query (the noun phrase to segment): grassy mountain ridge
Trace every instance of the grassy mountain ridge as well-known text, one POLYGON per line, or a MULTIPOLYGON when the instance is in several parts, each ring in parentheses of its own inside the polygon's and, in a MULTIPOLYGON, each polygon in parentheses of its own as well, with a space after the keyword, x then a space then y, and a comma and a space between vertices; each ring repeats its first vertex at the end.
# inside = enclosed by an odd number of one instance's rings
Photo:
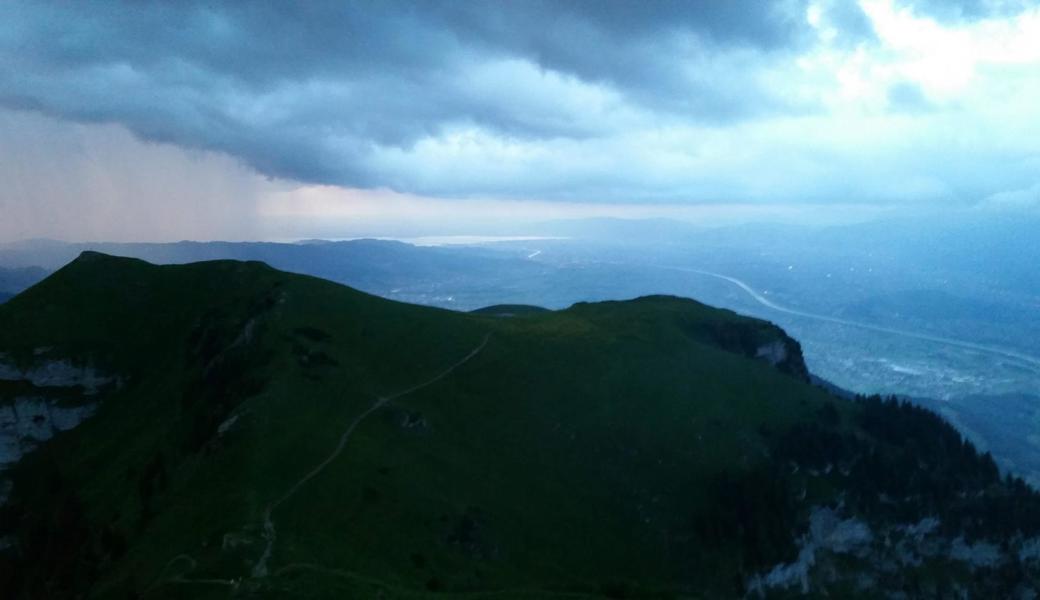
MULTIPOLYGON (((11 473, 14 486, 0 526, 5 545, 0 582, 19 597, 228 597, 499 594, 503 597, 731 596, 743 593, 777 565, 796 564, 823 506, 874 531, 874 537, 941 513, 944 539, 979 529, 995 499, 1006 499, 1004 541, 1040 528, 1018 515, 1035 500, 1031 492, 1000 480, 993 465, 938 419, 878 401, 850 403, 809 385, 797 343, 775 326, 680 298, 655 295, 625 302, 581 303, 563 311, 530 312, 521 319, 441 310, 385 300, 318 279, 276 271, 260 263, 219 261, 169 267, 88 253, 0 308, 0 358, 28 374, 51 360, 89 366, 117 381, 100 391, 97 415, 24 458, 11 473)), ((937 559, 881 577, 881 550, 866 544, 863 556, 825 550, 881 585, 1018 585, 1027 576, 978 578, 970 567, 936 578, 937 559)), ((852 582, 813 575, 813 588, 859 592, 852 582)))

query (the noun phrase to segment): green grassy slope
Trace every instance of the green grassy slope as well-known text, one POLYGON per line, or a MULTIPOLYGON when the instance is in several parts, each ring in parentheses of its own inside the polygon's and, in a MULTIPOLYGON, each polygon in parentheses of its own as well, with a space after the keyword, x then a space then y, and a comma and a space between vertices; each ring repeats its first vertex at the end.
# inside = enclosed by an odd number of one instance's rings
MULTIPOLYGON (((0 581, 26 598, 86 591, 98 598, 315 597, 461 595, 467 597, 726 596, 737 593, 751 574, 795 557, 811 503, 832 502, 845 483, 827 475, 814 480, 776 457, 802 462, 800 426, 814 439, 822 432, 848 441, 850 466, 865 456, 902 456, 906 436, 887 439, 862 425, 862 407, 808 385, 797 344, 773 325, 670 296, 575 306, 560 312, 529 312, 520 320, 395 303, 314 278, 278 272, 262 264, 225 261, 158 267, 136 260, 89 253, 0 308, 0 352, 24 368, 41 359, 38 349, 122 377, 122 386, 106 391, 96 416, 30 455, 15 469, 13 502, 3 510, 3 529, 21 544, 0 565, 0 581), (779 341, 789 353, 776 367, 755 357, 758 348, 779 341)), ((970 452, 954 467, 987 463, 970 452)))

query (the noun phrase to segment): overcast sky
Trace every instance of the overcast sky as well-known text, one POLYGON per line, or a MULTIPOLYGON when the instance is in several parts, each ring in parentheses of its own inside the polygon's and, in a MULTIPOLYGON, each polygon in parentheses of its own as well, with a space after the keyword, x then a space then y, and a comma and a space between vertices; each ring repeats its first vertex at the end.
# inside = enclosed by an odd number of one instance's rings
POLYGON ((278 5, 175 2, 158 9, 155 4, 3 2, 0 13, 0 240, 44 236, 68 239, 247 239, 391 233, 471 233, 506 222, 592 215, 669 216, 714 222, 735 218, 821 219, 941 209, 1040 210, 1040 8, 1033 2, 986 0, 734 0, 669 2, 396 2, 382 0, 278 5))

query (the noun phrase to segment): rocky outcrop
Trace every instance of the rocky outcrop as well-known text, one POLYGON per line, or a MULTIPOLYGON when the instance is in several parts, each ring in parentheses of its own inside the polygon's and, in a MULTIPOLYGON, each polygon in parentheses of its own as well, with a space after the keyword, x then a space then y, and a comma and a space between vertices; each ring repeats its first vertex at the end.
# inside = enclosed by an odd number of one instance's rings
POLYGON ((761 342, 754 346, 753 351, 747 353, 750 357, 766 361, 782 372, 808 382, 810 377, 802 352, 800 344, 778 327, 772 326, 777 336, 773 339, 765 342, 761 342))
POLYGON ((116 382, 116 378, 104 375, 92 367, 74 365, 71 361, 62 359, 40 361, 35 365, 23 370, 4 360, 4 356, 0 355, 0 380, 13 381, 26 381, 37 387, 81 387, 86 395, 96 395, 102 387, 116 382))
MULTIPOLYGON (((1014 537, 1003 544, 983 539, 968 542, 963 535, 951 536, 942 534, 941 521, 935 517, 925 517, 916 523, 906 524, 869 523, 858 518, 842 516, 842 508, 817 507, 811 510, 808 531, 798 539, 798 556, 794 562, 779 564, 748 579, 746 586, 746 598, 764 598, 786 593, 811 594, 837 586, 837 589, 854 589, 863 594, 874 595, 881 580, 890 585, 903 574, 939 565, 947 569, 965 570, 970 573, 990 572, 1003 566, 1036 564, 1040 559, 1040 538, 1014 537)), ((952 597, 968 597, 967 591, 954 584, 952 597)), ((930 588, 921 593, 925 597, 941 596, 930 588)), ((1028 592, 1028 588, 1020 586, 1019 592, 1028 592)), ((1018 596, 1036 598, 1028 594, 1018 596)))
POLYGON ((39 443, 51 439, 56 433, 74 428, 95 412, 96 404, 92 403, 75 406, 60 406, 57 401, 40 398, 16 398, 13 403, 0 407, 0 471, 19 460, 23 455, 36 447, 39 443))
POLYGON ((9 389, 0 396, 0 472, 20 460, 25 454, 58 433, 76 427, 95 412, 100 392, 112 386, 118 387, 122 381, 117 377, 105 374, 90 366, 78 365, 67 359, 45 359, 51 348, 40 348, 34 351, 35 363, 25 368, 16 365, 0 352, 0 382, 13 382, 13 392, 9 389))
POLYGON ((869 526, 862 521, 854 518, 842 519, 836 511, 825 507, 818 507, 812 511, 808 533, 801 540, 798 558, 792 563, 776 565, 767 573, 754 576, 748 583, 748 595, 752 597, 764 597, 768 590, 796 588, 804 595, 811 591, 810 574, 817 561, 817 554, 822 551, 861 557, 865 556, 869 549, 874 536, 869 526))
POLYGON ((788 350, 783 341, 778 339, 766 344, 761 345, 756 349, 755 358, 765 359, 766 361, 775 366, 782 364, 788 359, 788 350))

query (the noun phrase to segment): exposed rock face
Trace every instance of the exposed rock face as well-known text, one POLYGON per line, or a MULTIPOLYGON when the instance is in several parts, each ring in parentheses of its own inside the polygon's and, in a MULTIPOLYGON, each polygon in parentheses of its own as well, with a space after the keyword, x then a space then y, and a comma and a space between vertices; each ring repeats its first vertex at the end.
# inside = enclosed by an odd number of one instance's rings
POLYGON ((975 567, 993 567, 1003 560, 1000 548, 995 544, 985 541, 981 541, 971 544, 967 543, 963 537, 957 537, 950 546, 949 554, 952 559, 967 563, 975 567))
POLYGON ((753 577, 748 584, 748 596, 764 596, 769 589, 798 588, 804 595, 810 592, 810 574, 817 561, 817 552, 822 551, 863 557, 868 551, 874 536, 868 525, 862 521, 853 518, 842 519, 834 510, 825 507, 816 509, 811 513, 809 531, 803 539, 797 560, 793 563, 777 565, 767 573, 753 577))
MULTIPOLYGON (((747 582, 746 598, 766 598, 779 591, 805 594, 816 593, 838 583, 867 594, 875 593, 879 581, 892 578, 907 569, 913 570, 927 563, 976 572, 984 572, 1014 563, 1033 564, 1040 562, 1040 538, 1015 537, 1003 546, 991 540, 978 540, 968 543, 963 536, 950 537, 942 534, 940 519, 928 516, 913 524, 883 525, 875 523, 873 527, 865 521, 855 518, 843 518, 840 509, 817 507, 812 510, 808 531, 799 539, 799 554, 794 562, 776 565, 769 570, 752 576, 747 582)), ((1020 586, 1018 597, 1036 598, 1029 589, 1020 586)), ((965 590, 954 587, 954 597, 967 597, 965 590)))
POLYGON ((774 366, 777 366, 787 360, 788 356, 787 346, 783 341, 778 339, 770 343, 760 346, 756 349, 755 358, 760 358, 765 360, 774 366))
POLYGON ((50 360, 44 361, 26 370, 22 370, 4 361, 0 355, 0 380, 15 381, 27 381, 38 387, 82 387, 86 395, 95 395, 101 387, 113 383, 115 378, 103 375, 93 368, 85 366, 77 366, 66 360, 50 360))
POLYGON ((233 414, 222 422, 217 429, 217 433, 218 437, 222 437, 234 428, 240 417, 241 416, 237 414, 233 414))
POLYGON ((0 381, 30 384, 27 391, 0 397, 0 472, 20 459, 27 453, 59 432, 74 428, 96 411, 98 393, 107 386, 121 383, 119 378, 104 374, 89 366, 79 366, 66 359, 43 359, 51 348, 39 348, 34 352, 35 364, 23 369, 11 363, 4 354, 0 354, 0 381))
POLYGON ((59 406, 56 401, 39 398, 16 398, 12 404, 0 407, 0 471, 18 461, 27 452, 35 448, 38 443, 50 439, 58 432, 72 429, 94 413, 96 407, 94 403, 77 406, 59 406))
POLYGON ((764 360, 779 370, 807 382, 810 380, 808 369, 805 363, 800 344, 777 327, 779 337, 768 342, 758 345, 750 355, 754 358, 764 360))

